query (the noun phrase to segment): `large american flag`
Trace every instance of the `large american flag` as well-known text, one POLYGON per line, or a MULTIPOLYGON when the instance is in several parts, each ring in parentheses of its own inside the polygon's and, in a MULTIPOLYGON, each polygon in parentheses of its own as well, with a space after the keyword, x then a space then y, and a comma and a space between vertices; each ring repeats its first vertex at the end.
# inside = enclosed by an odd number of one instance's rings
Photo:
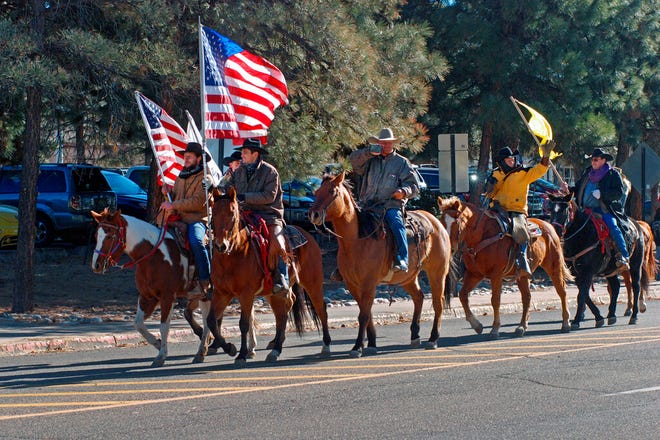
MULTIPOLYGON (((136 90, 135 96, 153 148, 166 184, 173 185, 184 165, 184 152, 189 139, 186 133, 178 123, 159 106, 136 90)), ((208 171, 217 178, 221 173, 216 163, 212 159, 207 162, 208 171)), ((159 173, 159 184, 164 184, 159 173)))
POLYGON ((288 92, 285 79, 280 70, 268 61, 244 50, 233 41, 209 28, 202 25, 200 35, 200 43, 202 47, 204 71, 204 99, 205 135, 206 139, 230 139, 256 137, 264 138, 274 117, 274 110, 281 105, 286 105, 288 92))

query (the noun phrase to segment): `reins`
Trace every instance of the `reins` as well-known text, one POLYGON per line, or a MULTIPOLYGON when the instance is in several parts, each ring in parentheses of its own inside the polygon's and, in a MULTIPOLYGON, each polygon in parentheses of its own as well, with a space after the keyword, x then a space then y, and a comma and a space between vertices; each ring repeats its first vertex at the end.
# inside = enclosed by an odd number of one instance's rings
POLYGON ((139 263, 153 256, 164 240, 168 229, 166 222, 162 228, 161 228, 158 241, 149 252, 136 260, 130 259, 132 260, 120 266, 112 255, 120 249, 123 255, 126 248, 126 226, 118 226, 114 224, 105 222, 99 222, 99 227, 105 227, 116 230, 117 232, 113 237, 113 245, 110 251, 105 253, 98 250, 94 251, 101 257, 105 257, 111 268, 118 268, 118 271, 131 268, 135 266, 139 263))

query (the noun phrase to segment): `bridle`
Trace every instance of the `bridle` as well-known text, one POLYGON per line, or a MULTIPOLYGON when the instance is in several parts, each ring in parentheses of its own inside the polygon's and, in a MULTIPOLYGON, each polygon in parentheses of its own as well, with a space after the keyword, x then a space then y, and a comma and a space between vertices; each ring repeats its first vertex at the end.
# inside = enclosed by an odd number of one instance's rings
MULTIPOLYGON (((574 263, 581 257, 587 254, 593 250, 597 248, 600 243, 597 239, 596 243, 591 245, 579 252, 575 255, 571 257, 565 257, 565 260, 574 263)), ((592 214, 588 214, 585 219, 584 223, 574 232, 569 236, 563 238, 564 242, 568 241, 573 238, 586 227, 587 224, 592 221, 592 214)))
MULTIPOLYGON (((322 234, 325 233, 331 234, 337 238, 343 238, 330 229, 326 224, 326 217, 327 211, 336 201, 339 197, 340 193, 339 187, 337 185, 333 192, 333 197, 320 209, 321 223, 322 230, 314 223, 314 227, 316 231, 322 234)), ((353 205, 356 210, 358 209, 357 205, 351 196, 351 201, 353 205)))
MULTIPOLYGON (((231 254, 236 244, 235 239, 226 239, 222 238, 223 244, 226 240, 227 247, 224 249, 218 241, 221 237, 216 232, 216 226, 214 222, 213 227, 213 247, 221 254, 231 254)), ((225 199, 230 203, 237 203, 238 207, 232 214, 232 218, 231 220, 232 224, 230 238, 239 235, 241 230, 241 209, 237 202, 233 202, 228 198, 225 199)), ((221 217, 214 214, 213 219, 219 221, 221 217)), ((215 202, 219 205, 219 200, 215 202)), ((247 228, 246 224, 243 228, 247 228)))
POLYGON ((136 260, 132 260, 122 265, 118 263, 118 256, 116 260, 114 255, 118 253, 120 257, 125 251, 126 247, 126 226, 122 224, 121 226, 112 223, 104 222, 99 222, 98 227, 109 228, 115 232, 109 237, 112 241, 112 245, 109 252, 103 252, 99 250, 95 250, 96 254, 104 258, 103 263, 103 274, 109 267, 118 268, 118 271, 131 268, 150 257, 155 253, 164 240, 167 232, 167 223, 164 223, 157 242, 148 253, 136 260))

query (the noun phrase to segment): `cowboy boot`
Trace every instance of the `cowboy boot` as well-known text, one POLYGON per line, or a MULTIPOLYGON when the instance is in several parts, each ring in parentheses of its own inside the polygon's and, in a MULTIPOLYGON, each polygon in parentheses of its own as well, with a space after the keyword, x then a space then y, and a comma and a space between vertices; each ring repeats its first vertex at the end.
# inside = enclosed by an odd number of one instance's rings
POLYGON ((273 280, 273 294, 287 293, 289 291, 288 274, 288 266, 281 257, 279 257, 277 267, 273 270, 272 274, 273 280))
POLYGON ((210 299, 213 293, 213 289, 211 288, 210 287, 210 281, 208 280, 200 280, 199 283, 200 290, 203 298, 210 299))
POLYGON ((516 258, 516 265, 518 268, 520 276, 532 277, 532 273, 527 257, 527 244, 525 243, 520 245, 520 250, 516 258))

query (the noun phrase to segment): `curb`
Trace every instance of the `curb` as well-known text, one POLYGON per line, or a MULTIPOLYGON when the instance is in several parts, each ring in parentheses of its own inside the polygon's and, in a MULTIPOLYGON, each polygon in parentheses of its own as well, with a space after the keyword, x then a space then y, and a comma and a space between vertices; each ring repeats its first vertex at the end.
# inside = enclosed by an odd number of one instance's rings
MULTIPOLYGON (((31 339, 24 341, 5 344, 0 344, 0 356, 14 356, 43 353, 97 350, 107 348, 132 347, 147 345, 146 341, 136 331, 115 334, 111 335, 105 334, 84 336, 48 337, 37 340, 31 339)), ((410 321, 412 317, 412 307, 410 311, 377 313, 373 315, 375 325, 387 325, 410 321)), ((200 339, 190 329, 171 329, 168 339, 169 342, 196 342, 200 339)), ((357 327, 357 309, 354 317, 329 318, 328 323, 330 328, 347 327, 357 327)), ((536 311, 557 309, 561 307, 560 299, 545 301, 532 301, 530 305, 530 311, 536 311)), ((274 335, 275 322, 262 322, 257 324, 257 335, 274 335)), ((445 310, 443 314, 443 319, 464 319, 465 315, 461 306, 445 310)), ((522 307, 521 303, 501 304, 500 313, 522 313, 522 307)), ((492 306, 488 305, 471 306, 473 312, 476 316, 493 315, 492 306)), ((240 330, 237 324, 221 328, 224 337, 240 337, 240 330)), ((421 321, 429 321, 433 319, 433 312, 430 308, 423 311, 421 317, 421 321)), ((569 306, 575 306, 575 301, 569 300, 569 306)), ((598 297, 594 299, 602 304, 602 298, 598 297)), ((310 328, 305 331, 315 331, 315 328, 310 328)))

